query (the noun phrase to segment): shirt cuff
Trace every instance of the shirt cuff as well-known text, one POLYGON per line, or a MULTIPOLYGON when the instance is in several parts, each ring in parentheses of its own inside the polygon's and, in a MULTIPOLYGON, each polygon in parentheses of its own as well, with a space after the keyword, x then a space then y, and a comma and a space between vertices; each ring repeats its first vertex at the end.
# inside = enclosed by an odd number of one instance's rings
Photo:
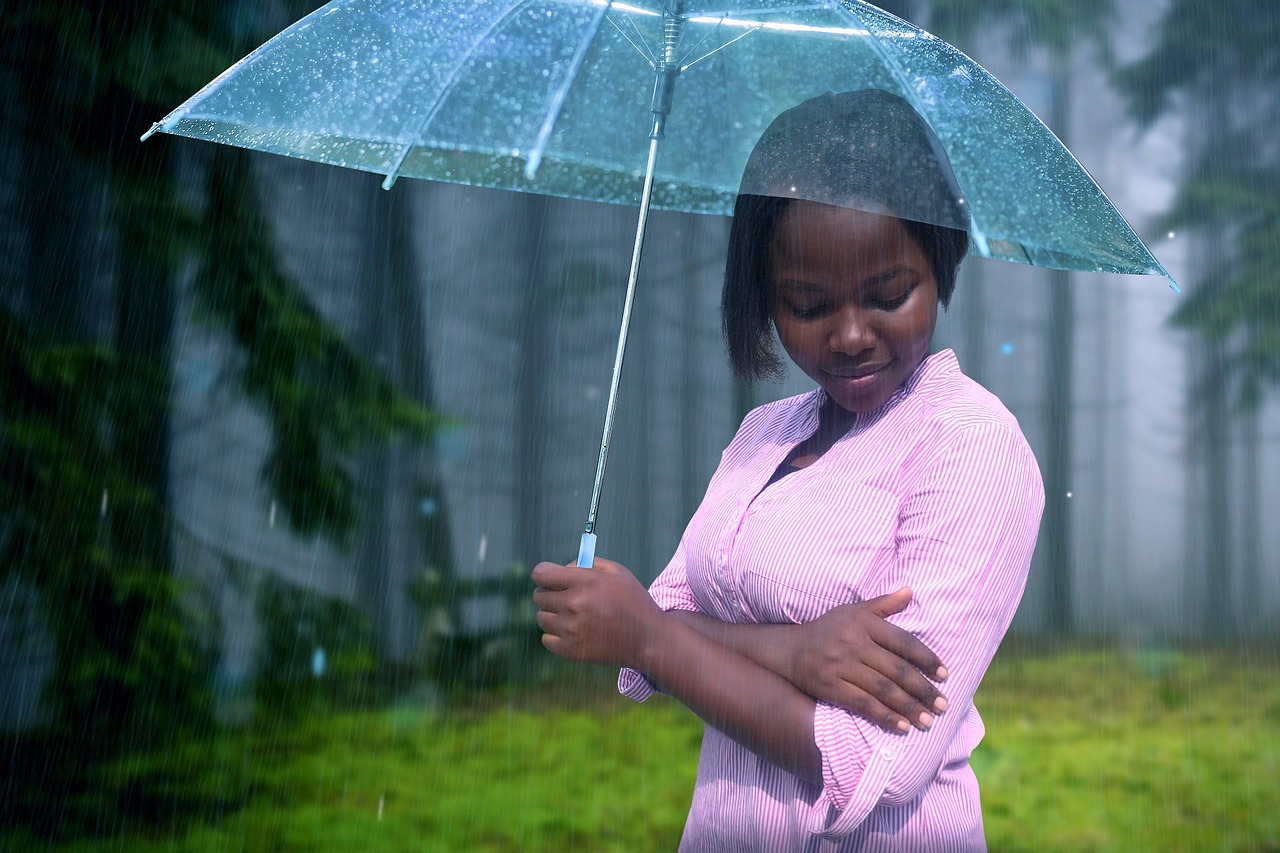
POLYGON ((888 784, 895 768, 902 759, 906 744, 905 736, 874 732, 868 735, 865 721, 860 725, 847 710, 819 702, 815 708, 814 731, 815 743, 822 757, 823 788, 812 809, 809 825, 810 832, 831 839, 838 839, 854 831, 866 818, 878 803, 888 784))
POLYGON ((638 702, 643 702, 656 692, 658 692, 654 684, 642 673, 636 670, 624 667, 620 672, 618 680, 618 690, 620 694, 638 702))

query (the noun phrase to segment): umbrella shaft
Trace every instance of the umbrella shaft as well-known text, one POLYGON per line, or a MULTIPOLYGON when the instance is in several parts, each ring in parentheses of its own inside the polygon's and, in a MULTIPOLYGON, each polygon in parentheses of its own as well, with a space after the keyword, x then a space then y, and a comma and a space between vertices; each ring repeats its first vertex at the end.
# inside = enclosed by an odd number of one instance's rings
POLYGON ((674 8, 664 13, 664 43, 656 73, 652 105, 653 121, 646 169, 621 324, 614 363, 596 472, 588 517, 581 541, 577 565, 590 568, 594 563, 596 539, 595 524, 614 421, 621 370, 625 351, 651 199, 658 143, 663 137, 666 118, 671 108, 673 91, 679 70, 676 54, 683 27, 683 0, 675 0, 674 8))
POLYGON ((621 370, 625 351, 652 192, 655 163, 659 138, 651 138, 634 244, 621 324, 615 357, 598 461, 588 517, 584 532, 593 535, 602 485, 603 477, 613 428, 621 370))

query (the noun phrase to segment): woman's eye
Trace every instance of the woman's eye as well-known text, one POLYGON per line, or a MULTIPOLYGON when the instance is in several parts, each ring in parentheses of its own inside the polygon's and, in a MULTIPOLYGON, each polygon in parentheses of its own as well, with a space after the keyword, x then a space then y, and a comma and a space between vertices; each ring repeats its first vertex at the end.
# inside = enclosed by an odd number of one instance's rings
POLYGON ((794 316, 801 319, 811 319, 820 316, 825 309, 825 306, 819 305, 817 306, 792 306, 791 310, 794 316))
POLYGON ((900 295, 892 298, 884 299, 884 298, 872 300, 871 304, 875 307, 882 310, 893 310, 904 305, 910 295, 910 291, 906 291, 900 295))

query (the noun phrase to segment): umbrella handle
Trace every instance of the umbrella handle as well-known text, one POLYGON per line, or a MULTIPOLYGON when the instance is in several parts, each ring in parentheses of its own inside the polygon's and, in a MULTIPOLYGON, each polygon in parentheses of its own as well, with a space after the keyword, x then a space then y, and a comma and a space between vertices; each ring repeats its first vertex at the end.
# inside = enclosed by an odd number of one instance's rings
POLYGON ((581 540, 579 554, 576 563, 577 567, 592 568, 594 564, 597 536, 593 533, 587 533, 583 532, 581 540))

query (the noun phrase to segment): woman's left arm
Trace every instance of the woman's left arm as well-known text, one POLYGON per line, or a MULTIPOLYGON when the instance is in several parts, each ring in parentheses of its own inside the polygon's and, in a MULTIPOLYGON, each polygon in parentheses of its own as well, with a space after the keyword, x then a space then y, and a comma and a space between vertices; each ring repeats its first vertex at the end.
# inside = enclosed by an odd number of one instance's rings
POLYGON ((946 688, 949 706, 928 731, 914 731, 896 738, 857 716, 831 705, 818 704, 815 716, 815 739, 823 757, 823 790, 814 810, 814 832, 838 837, 854 830, 877 804, 900 805, 910 804, 936 777, 972 705, 974 693, 1014 615, 1024 589, 1044 502, 1043 486, 1036 461, 1019 430, 1012 424, 985 422, 967 425, 939 450, 914 483, 900 513, 896 549, 896 575, 889 584, 908 583, 915 594, 911 605, 889 620, 921 640, 948 664, 946 688))

